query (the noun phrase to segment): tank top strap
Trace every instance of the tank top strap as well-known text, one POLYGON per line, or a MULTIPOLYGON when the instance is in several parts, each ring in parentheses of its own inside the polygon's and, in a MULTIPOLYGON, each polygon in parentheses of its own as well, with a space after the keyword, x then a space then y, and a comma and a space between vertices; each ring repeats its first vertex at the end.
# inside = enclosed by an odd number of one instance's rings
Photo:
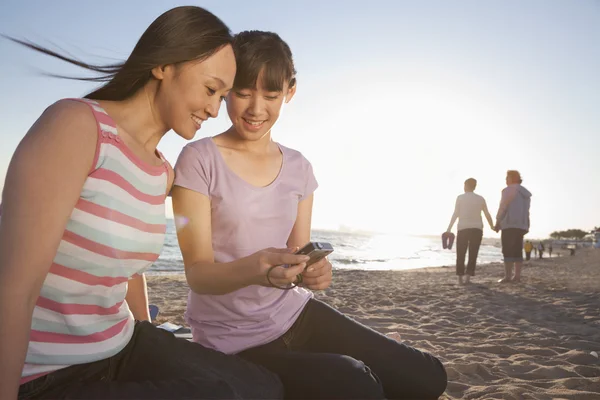
POLYGON ((108 135, 118 135, 118 131, 115 122, 99 104, 97 101, 84 98, 70 98, 69 100, 81 102, 87 104, 90 108, 92 112, 97 123, 99 135, 106 137, 108 135))
POLYGON ((84 98, 68 98, 64 100, 81 102, 89 106, 96 122, 98 139, 94 159, 91 170, 89 172, 91 175, 102 163, 105 156, 104 151, 102 151, 102 144, 109 142, 119 142, 122 140, 118 136, 118 131, 115 122, 99 104, 97 101, 84 98))

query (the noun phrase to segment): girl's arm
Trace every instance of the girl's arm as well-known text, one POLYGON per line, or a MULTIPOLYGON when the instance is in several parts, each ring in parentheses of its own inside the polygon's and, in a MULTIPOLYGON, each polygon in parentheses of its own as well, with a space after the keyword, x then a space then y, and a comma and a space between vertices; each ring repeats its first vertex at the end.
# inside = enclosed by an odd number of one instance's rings
POLYGON ((310 241, 311 234, 312 212, 314 195, 312 194, 298 203, 298 211, 296 220, 287 242, 287 247, 293 249, 302 247, 310 241))
POLYGON ((69 218, 80 196, 82 188, 93 163, 97 139, 96 123, 87 105, 71 101, 62 101, 48 108, 28 132, 15 151, 8 170, 3 192, 0 230, 0 399, 16 400, 29 339, 32 314, 42 286, 55 256, 69 218))
POLYGON ((212 242, 211 207, 210 199, 203 194, 176 185, 172 190, 173 208, 177 230, 178 241, 183 257, 187 282, 193 291, 200 294, 226 294, 250 285, 261 285, 270 286, 266 278, 267 271, 273 266, 289 264, 294 266, 287 268, 274 268, 270 275, 272 282, 278 286, 284 286, 295 281, 296 277, 303 270, 308 257, 291 254, 289 249, 265 249, 250 256, 226 263, 215 263, 212 242))
MULTIPOLYGON (((310 241, 311 231, 312 210, 313 206, 314 194, 311 194, 299 203, 296 221, 289 238, 287 244, 289 248, 297 248, 303 246, 310 241)), ((332 266, 326 257, 313 264, 305 271, 303 271, 303 286, 312 290, 323 290, 330 286, 332 279, 332 266)))

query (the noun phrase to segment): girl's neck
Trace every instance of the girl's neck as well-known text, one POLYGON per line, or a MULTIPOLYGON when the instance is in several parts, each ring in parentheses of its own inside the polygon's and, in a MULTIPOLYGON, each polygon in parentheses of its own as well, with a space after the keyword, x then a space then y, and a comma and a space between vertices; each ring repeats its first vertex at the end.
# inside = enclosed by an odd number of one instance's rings
POLYGON ((268 154, 276 148, 275 144, 272 140, 270 131, 257 140, 247 140, 242 138, 237 132, 233 126, 229 129, 216 137, 222 138, 217 140, 225 146, 255 154, 260 155, 268 154))

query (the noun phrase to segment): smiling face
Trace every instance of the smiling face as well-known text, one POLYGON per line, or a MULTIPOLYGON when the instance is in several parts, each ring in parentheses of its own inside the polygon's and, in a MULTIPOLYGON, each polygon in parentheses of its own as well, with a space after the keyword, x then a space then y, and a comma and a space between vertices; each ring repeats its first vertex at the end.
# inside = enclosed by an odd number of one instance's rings
POLYGON ((259 140, 269 133, 279 117, 284 103, 288 103, 292 98, 296 90, 295 86, 291 87, 285 82, 281 91, 277 91, 269 90, 264 83, 264 68, 259 74, 257 79, 255 88, 234 88, 227 97, 227 108, 228 114, 233 126, 240 137, 245 140, 259 140))
POLYGON ((159 117, 167 127, 185 139, 189 140, 193 139, 196 133, 201 127, 202 123, 208 119, 217 117, 222 100, 226 97, 233 85, 236 71, 235 57, 231 46, 228 44, 203 61, 191 61, 176 65, 169 65, 155 68, 152 72, 155 78, 160 81, 155 100, 155 104, 159 117))

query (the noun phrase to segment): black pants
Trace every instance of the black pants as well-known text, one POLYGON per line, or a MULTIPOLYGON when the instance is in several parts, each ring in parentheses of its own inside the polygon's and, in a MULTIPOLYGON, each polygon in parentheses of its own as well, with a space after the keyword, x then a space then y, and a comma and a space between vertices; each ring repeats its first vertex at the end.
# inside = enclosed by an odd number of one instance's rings
POLYGON ((447 376, 443 365, 437 358, 391 339, 345 316, 322 302, 311 299, 297 321, 282 337, 268 344, 244 351, 239 355, 278 374, 285 386, 285 399, 436 399, 446 390, 447 376))
POLYGON ((73 366, 57 371, 21 385, 19 392, 19 399, 203 399, 274 399, 283 397, 283 387, 277 376, 264 368, 250 363, 238 357, 226 355, 206 348, 198 344, 175 338, 173 334, 160 329, 147 322, 137 322, 131 341, 121 352, 111 358, 91 363, 73 366))
POLYGON ((531 257, 531 251, 527 251, 525 252, 526 258, 527 259, 525 260, 530 261, 531 257))
MULTIPOLYGON (((515 228, 509 228, 501 230, 501 236, 502 250, 504 261, 509 263, 516 262, 523 262, 523 257, 524 235, 526 234, 526 230, 515 228)), ((541 252, 540 257, 541 259, 541 252)))
POLYGON ((475 276, 475 268, 479 250, 482 240, 483 232, 481 229, 473 228, 458 230, 457 241, 457 251, 456 274, 460 276, 464 275, 465 271, 465 260, 467 249, 469 250, 469 255, 466 273, 471 276, 475 276))

